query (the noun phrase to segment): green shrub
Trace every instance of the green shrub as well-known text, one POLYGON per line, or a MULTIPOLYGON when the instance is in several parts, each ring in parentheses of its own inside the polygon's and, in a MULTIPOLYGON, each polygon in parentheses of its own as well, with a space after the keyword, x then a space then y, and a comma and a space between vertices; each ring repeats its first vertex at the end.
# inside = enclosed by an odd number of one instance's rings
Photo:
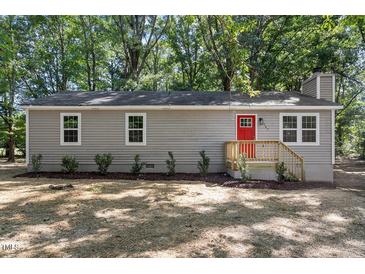
POLYGON ((139 174, 142 170, 146 163, 145 162, 141 162, 139 154, 136 154, 134 158, 134 162, 131 169, 131 173, 135 174, 139 174))
POLYGON ((171 176, 174 175, 175 175, 176 171, 175 173, 176 160, 175 160, 172 152, 170 150, 168 153, 170 159, 166 160, 167 168, 168 170, 167 175, 171 176))
POLYGON ((198 161, 198 168, 201 175, 203 176, 207 175, 209 167, 210 160, 208 156, 206 156, 206 154, 204 150, 199 152, 201 159, 202 160, 198 161))
POLYGON ((295 176, 290 174, 286 174, 285 177, 285 181, 290 182, 297 182, 300 180, 295 176))
POLYGON ((294 182, 299 181, 297 177, 288 173, 287 169, 284 163, 285 162, 280 162, 276 167, 277 179, 279 183, 281 183, 285 181, 290 182, 294 182))
POLYGON ((104 175, 107 173, 108 168, 111 164, 113 159, 112 155, 109 153, 107 154, 97 154, 94 159, 98 167, 99 172, 104 175))
POLYGON ((240 154, 237 162, 238 170, 240 171, 241 177, 241 181, 244 182, 245 182, 250 179, 249 175, 248 174, 248 167, 246 159, 246 154, 244 153, 245 154, 240 154))
POLYGON ((32 163, 32 168, 33 172, 37 172, 36 173, 40 171, 41 167, 41 163, 42 155, 40 154, 34 154, 36 155, 32 155, 31 159, 32 163))
POLYGON ((285 174, 287 170, 287 168, 285 166, 284 162, 281 162, 276 165, 277 181, 281 183, 285 181, 285 174))
POLYGON ((65 155, 62 159, 62 163, 63 171, 67 173, 73 173, 77 171, 79 164, 73 156, 65 155))

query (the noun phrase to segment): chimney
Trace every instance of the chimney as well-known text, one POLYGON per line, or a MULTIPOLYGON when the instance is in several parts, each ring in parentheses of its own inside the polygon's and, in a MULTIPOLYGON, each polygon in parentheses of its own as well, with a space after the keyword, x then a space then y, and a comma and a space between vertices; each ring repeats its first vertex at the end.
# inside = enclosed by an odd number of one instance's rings
POLYGON ((302 88, 301 93, 307 95, 311 96, 318 99, 323 99, 334 102, 335 100, 335 74, 331 73, 323 73, 319 67, 313 68, 313 74, 307 79, 302 83, 302 88))

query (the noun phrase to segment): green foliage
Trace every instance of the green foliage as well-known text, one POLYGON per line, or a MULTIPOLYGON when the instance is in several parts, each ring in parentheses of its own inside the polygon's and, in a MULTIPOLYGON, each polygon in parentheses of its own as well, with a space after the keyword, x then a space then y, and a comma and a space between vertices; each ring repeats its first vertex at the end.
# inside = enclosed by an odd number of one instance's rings
POLYGON ((241 181, 244 182, 245 182, 250 179, 250 176, 248 174, 248 167, 246 159, 246 154, 244 153, 245 154, 240 154, 237 162, 238 170, 240 171, 241 177, 241 181))
POLYGON ((199 26, 199 22, 196 16, 176 16, 171 18, 170 27, 168 30, 168 45, 172 50, 171 59, 177 64, 178 74, 174 84, 173 83, 173 88, 179 90, 215 90, 214 82, 216 70, 206 66, 206 63, 209 62, 209 54, 204 48, 204 41, 199 26), (210 82, 206 80, 210 78, 210 82))
POLYGON ((276 167, 277 179, 279 183, 281 183, 285 181, 290 182, 294 182, 298 181, 298 178, 297 178, 293 175, 290 174, 287 169, 284 162, 281 162, 276 165, 276 167))
POLYGON ((107 154, 97 154, 94 159, 96 164, 97 164, 99 172, 104 175, 107 173, 108 169, 108 168, 111 164, 113 159, 112 155, 109 153, 107 154))
MULTIPOLYGON (((365 95, 361 95, 359 99, 354 101, 349 106, 342 110, 338 111, 336 122, 336 153, 340 155, 347 156, 360 156, 360 158, 363 153, 364 140, 365 116, 365 95)), ((343 88, 347 90, 347 95, 344 95, 342 99, 345 105, 351 100, 351 98, 361 91, 352 85, 345 85, 343 88)))
POLYGON ((288 173, 287 175, 286 173, 285 180, 285 181, 290 182, 298 182, 299 180, 297 177, 288 173))
POLYGON ((365 131, 363 132, 362 133, 362 137, 360 143, 360 159, 365 160, 365 131))
POLYGON ((18 113, 15 115, 14 128, 14 134, 15 146, 21 153, 23 157, 26 155, 26 135, 25 130, 26 132, 25 125, 25 117, 24 113, 18 113))
POLYGON ((63 170, 61 171, 68 173, 75 173, 77 170, 79 166, 79 164, 74 156, 65 155, 62 159, 62 164, 63 170))
POLYGON ((131 169, 131 173, 135 174, 139 174, 142 170, 143 168, 146 164, 145 162, 141 162, 139 154, 136 154, 134 158, 134 162, 131 169))
POLYGON ((175 160, 172 152, 170 151, 168 152, 169 158, 170 159, 166 160, 166 163, 168 171, 167 174, 170 176, 175 175, 176 172, 175 171, 176 160, 175 160))
POLYGON ((249 68, 244 60, 248 58, 248 51, 238 43, 238 37, 241 31, 244 29, 238 20, 231 16, 199 16, 199 26, 206 49, 210 52, 216 66, 217 72, 216 77, 220 79, 221 87, 224 91, 228 91, 232 90, 234 84, 237 83, 246 93, 252 93, 252 89, 247 80, 246 72, 248 72, 249 68))
POLYGON ((5 156, 5 152, 7 143, 7 138, 6 129, 4 123, 2 119, 0 119, 0 157, 4 157, 5 156))
POLYGON ((207 90, 211 91, 228 90, 243 92, 254 96, 258 91, 271 90, 287 91, 299 90, 303 79, 309 76, 314 67, 321 67, 323 71, 336 72, 337 80, 336 101, 346 106, 339 111, 336 120, 336 135, 337 153, 344 155, 363 155, 362 135, 365 121, 365 62, 364 56, 365 36, 365 16, 218 16, 140 16, 0 16, 0 148, 7 148, 8 153, 17 149, 25 154, 24 129, 24 119, 17 117, 20 112, 18 104, 21 100, 40 97, 60 91, 71 90, 95 91, 100 90, 207 90))
POLYGON ((31 160, 32 164, 32 168, 33 172, 37 172, 36 173, 40 171, 41 167, 41 163, 42 155, 40 154, 35 154, 37 155, 32 155, 31 160))
POLYGON ((277 179, 280 183, 285 181, 287 169, 285 166, 284 162, 281 162, 276 165, 276 167, 277 179))
POLYGON ((198 161, 198 167, 199 171, 202 176, 206 176, 208 173, 209 166, 210 162, 210 159, 206 154, 204 150, 202 151, 199 152, 199 153, 201 157, 201 160, 198 161))

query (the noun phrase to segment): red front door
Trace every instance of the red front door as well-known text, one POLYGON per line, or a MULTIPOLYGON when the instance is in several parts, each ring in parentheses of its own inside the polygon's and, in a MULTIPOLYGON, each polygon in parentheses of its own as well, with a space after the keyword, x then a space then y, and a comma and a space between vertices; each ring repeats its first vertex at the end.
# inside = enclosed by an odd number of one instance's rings
MULTIPOLYGON (((237 137, 236 135, 237 140, 255 140, 256 138, 256 116, 254 115, 237 115, 236 125, 237 131, 237 137)), ((255 144, 244 144, 240 145, 240 154, 246 154, 247 159, 248 158, 255 158, 255 144)))

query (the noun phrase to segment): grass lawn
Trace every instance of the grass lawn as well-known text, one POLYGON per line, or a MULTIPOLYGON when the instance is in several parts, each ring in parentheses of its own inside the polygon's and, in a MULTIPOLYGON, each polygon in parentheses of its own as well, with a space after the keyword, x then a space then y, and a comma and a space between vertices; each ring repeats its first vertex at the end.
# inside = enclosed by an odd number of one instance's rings
POLYGON ((318 188, 306 190, 281 191, 225 188, 211 183, 166 181, 160 182, 113 180, 73 180, 13 178, 14 175, 25 171, 23 163, 11 164, 0 163, 0 245, 16 244, 16 248, 11 250, 0 249, 0 257, 365 257, 365 163, 348 161, 336 167, 336 188, 318 188), (66 191, 56 191, 48 189, 49 184, 72 183, 75 189, 66 191))

